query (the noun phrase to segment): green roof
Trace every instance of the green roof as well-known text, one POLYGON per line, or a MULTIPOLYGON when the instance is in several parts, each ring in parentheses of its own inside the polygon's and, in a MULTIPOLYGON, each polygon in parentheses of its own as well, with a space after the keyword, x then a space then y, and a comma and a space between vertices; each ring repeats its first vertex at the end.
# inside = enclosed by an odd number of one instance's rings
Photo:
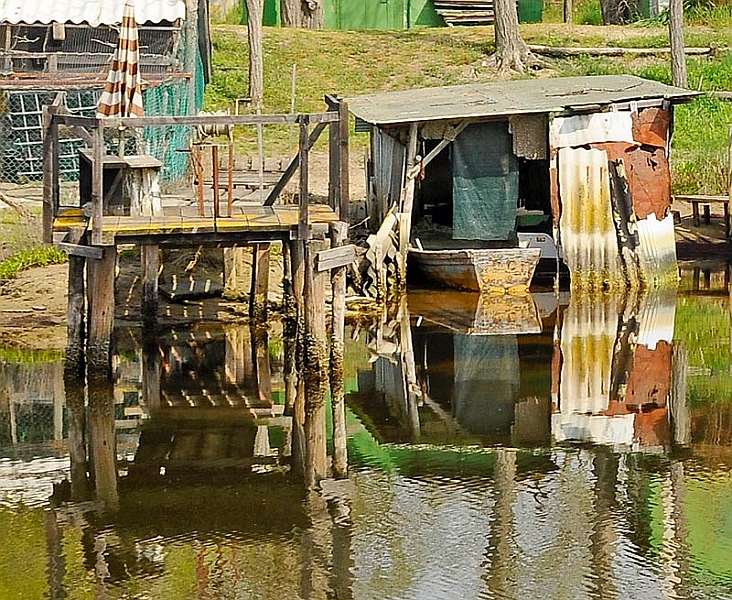
POLYGON ((497 117, 532 113, 536 114, 562 112, 602 107, 613 103, 660 99, 683 102, 695 97, 698 93, 630 75, 610 75, 505 81, 444 87, 426 88, 380 93, 346 98, 350 111, 361 120, 378 125, 453 119, 497 117))

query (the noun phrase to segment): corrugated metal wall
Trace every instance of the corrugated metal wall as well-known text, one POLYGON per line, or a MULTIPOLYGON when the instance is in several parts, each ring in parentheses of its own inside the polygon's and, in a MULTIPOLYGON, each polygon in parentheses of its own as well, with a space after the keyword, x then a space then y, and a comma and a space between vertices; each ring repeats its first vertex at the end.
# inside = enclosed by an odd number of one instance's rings
MULTIPOLYGON (((444 26, 444 21, 437 13, 431 0, 324 0, 324 20, 326 29, 353 30, 381 30, 423 27, 444 26)), ((280 23, 280 13, 279 0, 265 0, 264 15, 264 25, 277 27, 280 23)), ((246 23, 246 13, 242 22, 246 23)))

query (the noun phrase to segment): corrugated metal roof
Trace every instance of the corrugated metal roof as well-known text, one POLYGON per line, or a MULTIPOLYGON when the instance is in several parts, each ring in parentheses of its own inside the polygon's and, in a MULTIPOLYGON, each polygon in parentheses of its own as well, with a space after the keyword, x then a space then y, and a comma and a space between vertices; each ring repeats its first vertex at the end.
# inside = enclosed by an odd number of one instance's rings
MULTIPOLYGON (((0 0, 0 22, 19 23, 47 23, 55 22, 80 24, 85 22, 93 26, 121 23, 125 0, 0 0)), ((140 24, 148 22, 157 23, 164 21, 174 21, 185 18, 185 0, 138 0, 135 4, 136 21, 140 24)))
POLYGON ((543 79, 521 80, 389 92, 346 98, 351 112, 364 121, 374 124, 391 124, 446 119, 474 118, 531 113, 561 112, 568 109, 619 102, 659 98, 684 102, 698 93, 629 75, 613 75, 543 79))

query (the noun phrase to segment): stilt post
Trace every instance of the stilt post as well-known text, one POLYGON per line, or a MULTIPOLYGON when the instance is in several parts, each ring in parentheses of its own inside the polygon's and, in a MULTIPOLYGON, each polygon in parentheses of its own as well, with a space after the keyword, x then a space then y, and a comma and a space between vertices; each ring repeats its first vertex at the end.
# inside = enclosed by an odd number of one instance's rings
MULTIPOLYGON (((346 277, 346 267, 340 267, 332 270, 331 275, 332 301, 332 333, 330 355, 330 379, 333 420, 334 453, 333 460, 333 473, 335 477, 347 477, 347 458, 345 410, 344 373, 344 357, 346 277)), ((331 244, 333 248, 342 246, 347 238, 348 226, 343 220, 331 224, 331 244)))

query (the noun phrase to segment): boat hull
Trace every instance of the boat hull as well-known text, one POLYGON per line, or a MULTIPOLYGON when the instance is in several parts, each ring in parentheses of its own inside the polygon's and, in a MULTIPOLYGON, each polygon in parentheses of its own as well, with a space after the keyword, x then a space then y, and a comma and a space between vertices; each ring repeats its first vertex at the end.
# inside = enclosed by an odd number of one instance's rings
POLYGON ((507 293, 526 293, 541 255, 541 250, 537 248, 502 248, 496 249, 410 250, 409 255, 411 274, 416 275, 426 282, 444 287, 464 290, 498 294, 507 293))

